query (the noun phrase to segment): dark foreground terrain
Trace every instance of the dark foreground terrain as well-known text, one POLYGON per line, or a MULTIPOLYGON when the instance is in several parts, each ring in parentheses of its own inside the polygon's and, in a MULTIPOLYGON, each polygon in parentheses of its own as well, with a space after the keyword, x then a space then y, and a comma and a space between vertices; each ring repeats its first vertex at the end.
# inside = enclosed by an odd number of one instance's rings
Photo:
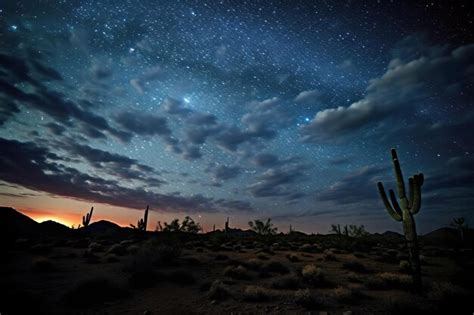
POLYGON ((0 271, 2 296, 0 302, 0 314, 185 314, 194 313, 317 313, 324 311, 334 314, 411 314, 472 314, 474 310, 474 263, 472 247, 472 231, 467 230, 464 244, 459 243, 455 229, 443 228, 421 237, 422 253, 423 292, 419 294, 412 293, 411 278, 407 270, 407 252, 401 235, 391 232, 355 238, 338 235, 307 235, 297 232, 266 237, 259 236, 250 231, 232 230, 226 234, 222 232, 194 235, 179 233, 142 233, 104 221, 93 223, 85 229, 73 230, 54 222, 37 223, 10 208, 0 208, 0 215, 3 252, 0 271))

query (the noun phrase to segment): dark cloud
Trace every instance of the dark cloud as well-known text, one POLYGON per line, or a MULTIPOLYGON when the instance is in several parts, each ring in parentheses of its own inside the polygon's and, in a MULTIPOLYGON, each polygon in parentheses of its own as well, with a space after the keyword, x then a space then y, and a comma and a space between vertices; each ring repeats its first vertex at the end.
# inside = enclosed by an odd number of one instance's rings
POLYGON ((125 142, 130 139, 131 135, 125 132, 116 130, 108 124, 107 120, 102 117, 82 108, 69 97, 57 91, 53 91, 35 79, 30 76, 31 71, 26 61, 15 57, 0 54, 0 66, 7 71, 7 76, 3 79, 0 78, 0 94, 9 99, 13 102, 36 109, 43 112, 56 120, 57 123, 71 126, 74 120, 86 125, 91 135, 98 135, 105 131, 125 142), (27 92, 11 83, 10 81, 29 84, 31 89, 27 92))
MULTIPOLYGON (((63 164, 63 158, 49 151, 30 142, 22 142, 0 138, 0 147, 2 147, 2 154, 0 158, 0 179, 9 183, 16 184, 35 191, 41 191, 60 196, 92 202, 109 204, 114 206, 138 209, 142 209, 144 204, 151 204, 153 209, 175 212, 179 211, 194 212, 216 212, 220 210, 241 212, 246 204, 238 201, 208 198, 199 194, 186 197, 175 194, 162 194, 139 188, 128 188, 120 185, 120 183, 114 180, 91 176, 63 164), (23 152, 19 156, 18 152, 23 152)), ((102 152, 103 160, 118 160, 123 162, 126 160, 102 152)), ((251 207, 244 211, 254 211, 251 207)), ((97 158, 91 157, 95 162, 97 158)))
POLYGON ((165 74, 164 70, 160 67, 156 66, 149 69, 143 74, 137 78, 130 80, 130 84, 135 88, 138 93, 143 94, 145 93, 147 85, 148 85, 153 81, 161 80, 165 78, 165 74))
POLYGON ((168 98, 165 98, 161 105, 161 109, 166 113, 172 115, 183 116, 187 116, 192 112, 191 109, 186 108, 184 107, 182 102, 176 99, 170 97, 166 97, 168 98))
POLYGON ((312 142, 318 142, 322 140, 348 134, 367 125, 385 118, 394 113, 402 115, 432 94, 442 98, 462 94, 466 100, 473 95, 467 85, 474 79, 474 73, 472 69, 474 65, 474 44, 459 47, 451 51, 441 50, 437 47, 430 50, 431 54, 407 62, 397 58, 392 60, 389 65, 389 69, 380 77, 372 80, 367 88, 367 93, 365 97, 347 107, 343 106, 319 111, 309 125, 303 126, 301 130, 303 141, 312 142))
POLYGON ((0 101, 0 127, 4 124, 14 116, 20 112, 20 108, 14 103, 6 99, 1 98, 0 101))
POLYGON ((307 90, 301 92, 295 97, 294 101, 298 103, 307 104, 311 104, 309 105, 315 104, 321 101, 322 93, 320 90, 307 90))
POLYGON ((171 131, 168 127, 166 118, 140 112, 133 112, 128 111, 118 114, 116 118, 115 117, 116 122, 128 131, 134 133, 134 134, 151 136, 156 135, 170 135, 171 131))
POLYGON ((327 189, 321 190, 316 193, 316 199, 320 201, 329 201, 335 204, 341 205, 359 203, 375 200, 378 196, 377 186, 376 183, 381 180, 386 182, 386 178, 381 178, 382 175, 387 173, 388 168, 384 167, 366 166, 346 176, 340 180, 330 185, 327 189))
POLYGON ((306 166, 299 164, 294 165, 288 165, 277 168, 271 168, 256 177, 256 181, 247 187, 252 196, 259 198, 264 197, 289 196, 293 198, 295 193, 297 193, 292 186, 295 182, 303 180, 305 172, 306 166))
POLYGON ((211 174, 214 182, 218 182, 225 181, 235 178, 241 174, 242 170, 240 167, 236 166, 228 166, 224 165, 210 164, 206 170, 206 172, 207 172, 211 174))

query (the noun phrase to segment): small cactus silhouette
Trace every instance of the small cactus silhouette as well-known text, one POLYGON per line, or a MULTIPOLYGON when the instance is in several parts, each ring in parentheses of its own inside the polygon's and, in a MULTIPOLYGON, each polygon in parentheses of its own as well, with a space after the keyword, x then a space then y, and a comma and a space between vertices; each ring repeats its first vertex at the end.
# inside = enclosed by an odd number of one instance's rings
POLYGON ((137 229, 142 231, 146 231, 147 225, 148 215, 149 207, 148 204, 145 210, 144 218, 138 220, 137 225, 137 226, 130 224, 130 225, 133 229, 137 229))
POLYGON ((229 229, 229 217, 227 217, 227 219, 225 223, 225 233, 228 233, 229 229))
POLYGON ((462 217, 458 217, 460 218, 454 218, 452 223, 451 225, 459 230, 461 242, 462 241, 463 243, 464 239, 464 230, 467 226, 465 223, 465 219, 462 217))
POLYGON ((392 149, 391 152, 397 184, 399 203, 392 188, 389 192, 391 203, 388 199, 383 184, 378 182, 379 193, 387 211, 392 218, 397 221, 403 222, 403 227, 405 238, 407 242, 412 270, 413 283, 417 291, 421 290, 422 284, 421 273, 421 269, 417 239, 416 224, 415 226, 414 215, 419 212, 421 205, 421 187, 424 182, 424 177, 422 173, 413 176, 409 178, 409 188, 408 197, 406 194, 405 185, 398 157, 395 149, 392 149))
MULTIPOLYGON (((91 209, 89 213, 86 213, 86 215, 82 217, 82 223, 83 227, 87 227, 88 226, 90 222, 92 217, 93 211, 94 208, 92 206, 91 209)), ((79 229, 79 226, 78 227, 79 229)))

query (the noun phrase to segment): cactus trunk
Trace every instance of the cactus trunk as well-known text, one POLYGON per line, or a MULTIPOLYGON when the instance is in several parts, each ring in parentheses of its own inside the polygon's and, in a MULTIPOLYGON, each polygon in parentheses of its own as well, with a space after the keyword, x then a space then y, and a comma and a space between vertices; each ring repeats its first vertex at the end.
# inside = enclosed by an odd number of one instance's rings
POLYGON ((412 271, 413 284, 416 291, 420 292, 422 288, 421 268, 417 238, 416 226, 414 218, 414 214, 419 212, 421 205, 421 187, 424 181, 423 173, 417 174, 409 178, 409 191, 407 197, 402 173, 396 150, 391 150, 393 164, 397 183, 398 200, 393 190, 389 189, 390 202, 387 196, 383 184, 379 181, 378 187, 381 198, 388 213, 394 220, 403 222, 403 230, 407 244, 412 271))

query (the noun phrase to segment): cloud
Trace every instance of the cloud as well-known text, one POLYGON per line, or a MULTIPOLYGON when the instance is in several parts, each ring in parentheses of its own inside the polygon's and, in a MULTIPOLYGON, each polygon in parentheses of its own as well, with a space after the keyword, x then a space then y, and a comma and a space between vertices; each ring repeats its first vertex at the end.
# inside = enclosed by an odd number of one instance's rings
POLYGON ((146 135, 150 136, 155 135, 170 135, 171 131, 168 127, 166 118, 146 113, 126 111, 119 113, 115 119, 117 123, 123 127, 128 131, 140 135, 146 135))
POLYGON ((472 94, 468 88, 468 83, 474 79, 474 44, 459 47, 451 51, 441 50, 437 47, 430 50, 431 54, 407 61, 395 58, 390 62, 388 70, 380 77, 372 80, 367 88, 366 96, 350 105, 327 109, 317 112, 313 120, 308 125, 301 127, 302 140, 306 142, 317 142, 349 134, 360 129, 373 122, 382 120, 393 114, 403 115, 431 95, 442 97, 464 94, 467 100, 472 94))
POLYGON ((212 176, 213 181, 217 183, 238 177, 241 174, 242 170, 240 167, 236 166, 230 166, 214 164, 212 164, 207 167, 206 172, 211 174, 212 176))
POLYGON ((130 80, 130 84, 134 87, 137 92, 141 94, 144 94, 146 90, 146 86, 151 82, 153 81, 162 80, 165 78, 165 74, 164 70, 160 67, 159 66, 155 66, 155 67, 149 69, 143 74, 140 77, 136 78, 130 80))
POLYGON ((20 108, 14 103, 10 101, 7 99, 0 98, 0 127, 3 125, 8 121, 15 115, 20 112, 20 108))
MULTIPOLYGON (((33 61, 2 54, 0 54, 0 66, 4 71, 0 71, 0 95, 8 99, 15 104, 17 108, 28 106, 44 113, 48 115, 58 123, 64 125, 73 126, 76 121, 83 125, 87 125, 85 130, 92 134, 98 135, 103 132, 107 132, 123 141, 128 141, 131 136, 130 134, 116 129, 109 125, 106 119, 91 112, 83 108, 72 98, 66 96, 62 93, 51 89, 32 76, 39 73, 34 70, 34 66, 29 66, 33 61)), ((43 72, 42 76, 47 75, 43 72)))
POLYGON ((376 185, 377 181, 382 180, 381 176, 387 172, 388 168, 384 167, 370 166, 365 166, 351 173, 340 180, 334 183, 326 189, 318 191, 316 194, 316 199, 320 201, 329 201, 334 204, 341 205, 360 203, 368 201, 374 201, 378 196, 377 186, 376 185))
POLYGON ((296 196, 293 187, 288 187, 297 181, 301 181, 304 177, 304 171, 307 167, 301 164, 297 164, 295 165, 287 165, 277 168, 271 168, 256 177, 256 181, 248 186, 247 188, 251 195, 258 198, 265 197, 271 197, 286 196, 292 199, 296 196))
POLYGON ((300 157, 292 157, 281 159, 277 156, 273 154, 262 152, 264 153, 259 153, 255 155, 252 159, 252 163, 260 167, 268 167, 266 168, 273 167, 283 165, 288 165, 292 163, 295 163, 300 161, 300 157))
POLYGON ((169 97, 168 97, 166 98, 165 98, 161 105, 161 109, 166 113, 172 115, 182 116, 186 116, 190 114, 192 110, 184 107, 182 102, 173 98, 169 97))
MULTIPOLYGON (((163 194, 140 188, 128 188, 120 185, 120 182, 102 177, 90 176, 62 163, 65 159, 31 142, 22 142, 0 138, 0 144, 2 151, 0 158, 0 180, 27 188, 36 191, 41 191, 60 196, 97 203, 104 203, 119 207, 141 209, 146 204, 150 204, 156 210, 172 212, 184 211, 193 213, 200 212, 214 212, 221 211, 241 212, 246 204, 250 207, 244 211, 254 211, 248 204, 234 200, 216 199, 205 197, 199 194, 190 196, 182 196, 178 194, 163 194), (19 156, 18 152, 23 152, 19 156)), ((105 161, 117 158, 103 154, 105 161)))
POLYGON ((307 90, 301 92, 295 97, 294 101, 298 103, 313 105, 321 101, 322 93, 321 91, 317 90, 307 90))

